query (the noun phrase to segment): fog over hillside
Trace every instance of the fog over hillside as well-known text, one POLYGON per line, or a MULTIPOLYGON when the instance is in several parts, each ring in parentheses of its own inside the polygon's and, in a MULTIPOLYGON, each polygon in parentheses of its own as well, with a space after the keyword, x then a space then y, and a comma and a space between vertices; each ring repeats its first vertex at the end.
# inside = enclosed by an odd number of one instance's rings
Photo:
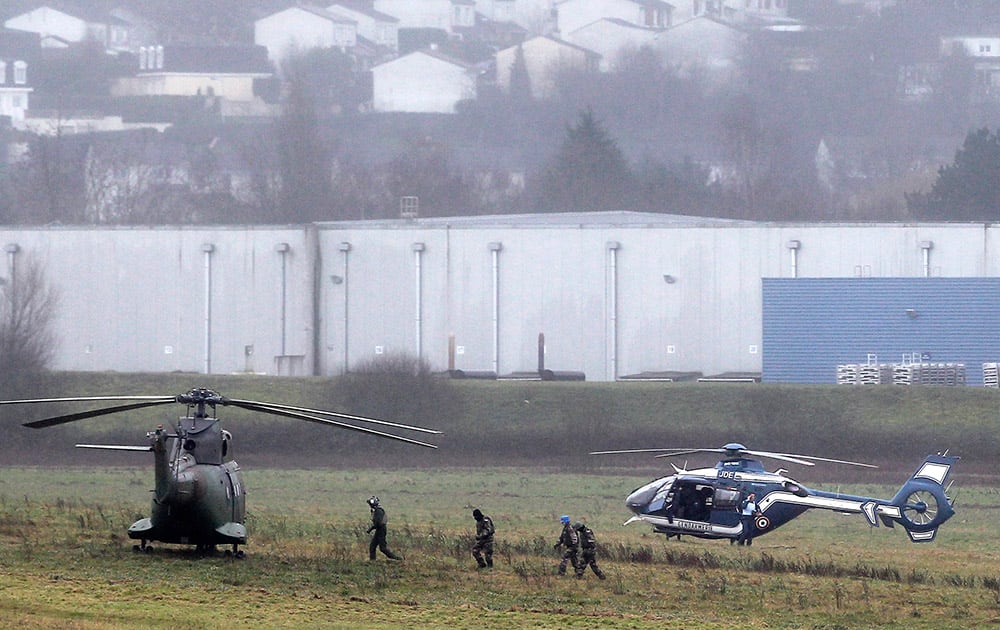
MULTIPOLYGON (((975 131, 1000 127, 1000 4, 983 0, 880 2, 790 0, 775 14, 722 13, 688 17, 699 4, 676 3, 672 11, 685 19, 661 28, 609 18, 601 28, 642 41, 600 54, 600 68, 568 65, 546 76, 551 83, 543 97, 533 56, 516 69, 497 62, 513 34, 525 43, 542 34, 575 50, 584 35, 559 32, 558 10, 545 0, 517 0, 511 22, 491 21, 492 1, 479 0, 473 25, 442 30, 400 27, 398 50, 362 39, 362 46, 302 50, 253 69, 253 99, 232 107, 233 97, 201 88, 189 94, 165 93, 131 79, 141 66, 137 50, 103 54, 92 40, 42 49, 30 66, 31 104, 24 124, 14 124, 9 154, 23 156, 1 175, 0 219, 12 223, 278 222, 396 216, 401 196, 419 197, 421 215, 443 215, 621 209, 769 220, 905 220, 948 217, 949 193, 934 188, 941 167, 950 165, 975 131), (398 105, 403 83, 385 88, 380 68, 415 51, 429 51, 474 75, 473 95, 443 112, 398 105), (44 133, 81 116, 122 117, 120 128, 101 134, 44 133), (127 190, 97 176, 124 164, 143 164, 141 181, 127 190), (153 175, 166 164, 186 181, 161 182, 153 175), (396 91, 396 110, 379 99, 384 90, 396 91), (139 126, 156 127, 156 135, 129 130, 139 126)), ((147 26, 149 45, 165 47, 168 64, 182 47, 201 46, 207 73, 231 50, 255 44, 255 21, 292 6, 280 0, 169 1, 59 0, 51 6, 147 26)), ((35 0, 8 0, 0 13, 7 19, 41 4, 35 0)), ((404 89, 429 79, 423 70, 404 89)), ((393 2, 373 3, 365 9, 393 8, 393 2)))

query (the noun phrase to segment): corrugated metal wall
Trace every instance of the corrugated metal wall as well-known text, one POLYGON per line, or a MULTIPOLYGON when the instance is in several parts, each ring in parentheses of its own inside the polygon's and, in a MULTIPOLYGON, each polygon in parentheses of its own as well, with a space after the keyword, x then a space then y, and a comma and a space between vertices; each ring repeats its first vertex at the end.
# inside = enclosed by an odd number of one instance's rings
POLYGON ((1000 361, 1000 278, 763 278, 762 285, 763 326, 763 380, 771 382, 835 383, 837 364, 866 363, 869 354, 875 354, 879 363, 899 363, 905 355, 915 354, 932 363, 965 363, 968 385, 982 385, 982 363, 1000 361))

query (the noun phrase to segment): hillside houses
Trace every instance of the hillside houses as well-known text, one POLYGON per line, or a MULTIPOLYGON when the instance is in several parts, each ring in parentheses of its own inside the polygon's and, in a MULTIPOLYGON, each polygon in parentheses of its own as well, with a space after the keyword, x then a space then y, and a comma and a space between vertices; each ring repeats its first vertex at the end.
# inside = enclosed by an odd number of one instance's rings
MULTIPOLYGON (((459 142, 440 141, 446 150, 523 175, 549 160, 566 121, 591 105, 630 159, 680 160, 690 158, 714 172, 735 172, 727 137, 729 98, 763 76, 792 88, 774 95, 784 101, 745 115, 787 120, 792 128, 799 111, 809 113, 808 91, 829 82, 831 41, 851 34, 858 23, 896 13, 895 3, 835 0, 386 0, 246 0, 246 10, 230 17, 223 6, 202 30, 184 31, 143 13, 143 3, 90 2, 86 0, 12 0, 0 12, 5 31, 36 52, 25 55, 0 41, 0 126, 55 137, 68 134, 221 125, 273 128, 287 111, 293 76, 316 90, 306 97, 320 125, 343 124, 376 136, 385 125, 397 136, 369 139, 358 133, 348 141, 331 132, 316 141, 336 146, 345 162, 377 154, 381 160, 402 145, 403 126, 414 125, 413 137, 425 137, 426 119, 470 134, 459 142), (548 128, 526 141, 509 139, 539 121, 548 128), (91 56, 73 66, 59 64, 85 51, 91 56), (479 150, 483 138, 495 144, 479 150), (820 4, 831 10, 820 19, 820 4)), ((974 89, 974 114, 1000 103, 1000 31, 988 24, 928 28, 918 34, 920 55, 900 47, 890 35, 872 47, 871 67, 858 67, 857 76, 887 84, 869 88, 918 109, 941 99, 944 90, 962 88, 956 68, 968 68, 974 89)), ((838 164, 873 162, 849 159, 860 143, 826 142, 838 164)), ((868 133, 860 123, 857 129, 838 129, 829 137, 868 133)), ((820 183, 826 188, 848 179, 829 176, 820 183)), ((811 146, 818 146, 820 130, 809 129, 811 146)), ((824 125, 822 112, 808 122, 824 125)), ((753 96, 767 101, 766 87, 753 96)))

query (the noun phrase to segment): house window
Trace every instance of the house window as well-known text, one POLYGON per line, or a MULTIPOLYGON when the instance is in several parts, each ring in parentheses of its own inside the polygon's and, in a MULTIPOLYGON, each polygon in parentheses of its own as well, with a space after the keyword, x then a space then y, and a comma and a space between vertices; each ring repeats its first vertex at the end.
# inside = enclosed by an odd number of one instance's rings
POLYGON ((6 68, 7 64, 3 61, 0 61, 0 85, 7 84, 6 72, 6 68))
POLYGON ((991 52, 991 45, 989 44, 980 44, 979 47, 979 53, 983 54, 987 54, 991 52))
POLYGON ((25 61, 14 61, 14 83, 18 85, 23 85, 27 83, 27 65, 25 61))

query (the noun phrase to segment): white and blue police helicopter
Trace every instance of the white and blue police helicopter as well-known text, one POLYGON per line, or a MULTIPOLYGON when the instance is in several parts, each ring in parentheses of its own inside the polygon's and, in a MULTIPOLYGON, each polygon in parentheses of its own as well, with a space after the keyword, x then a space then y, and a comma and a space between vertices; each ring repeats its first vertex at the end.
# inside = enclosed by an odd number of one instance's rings
POLYGON ((959 458, 945 454, 929 455, 892 499, 888 500, 809 489, 786 475, 782 468, 770 473, 757 458, 767 458, 809 466, 818 461, 874 468, 873 465, 826 458, 751 450, 738 443, 731 443, 719 448, 636 449, 612 451, 594 451, 592 455, 635 453, 661 453, 655 457, 671 457, 702 453, 720 453, 723 457, 714 467, 687 470, 672 464, 675 474, 654 480, 631 492, 624 502, 633 515, 625 524, 644 522, 651 524, 655 532, 672 536, 689 535, 701 538, 738 540, 742 534, 741 504, 750 493, 755 495, 757 510, 750 535, 754 537, 769 533, 810 509, 822 509, 851 514, 862 514, 871 526, 901 524, 913 542, 928 542, 934 539, 939 527, 955 513, 945 485, 952 467, 959 458))

